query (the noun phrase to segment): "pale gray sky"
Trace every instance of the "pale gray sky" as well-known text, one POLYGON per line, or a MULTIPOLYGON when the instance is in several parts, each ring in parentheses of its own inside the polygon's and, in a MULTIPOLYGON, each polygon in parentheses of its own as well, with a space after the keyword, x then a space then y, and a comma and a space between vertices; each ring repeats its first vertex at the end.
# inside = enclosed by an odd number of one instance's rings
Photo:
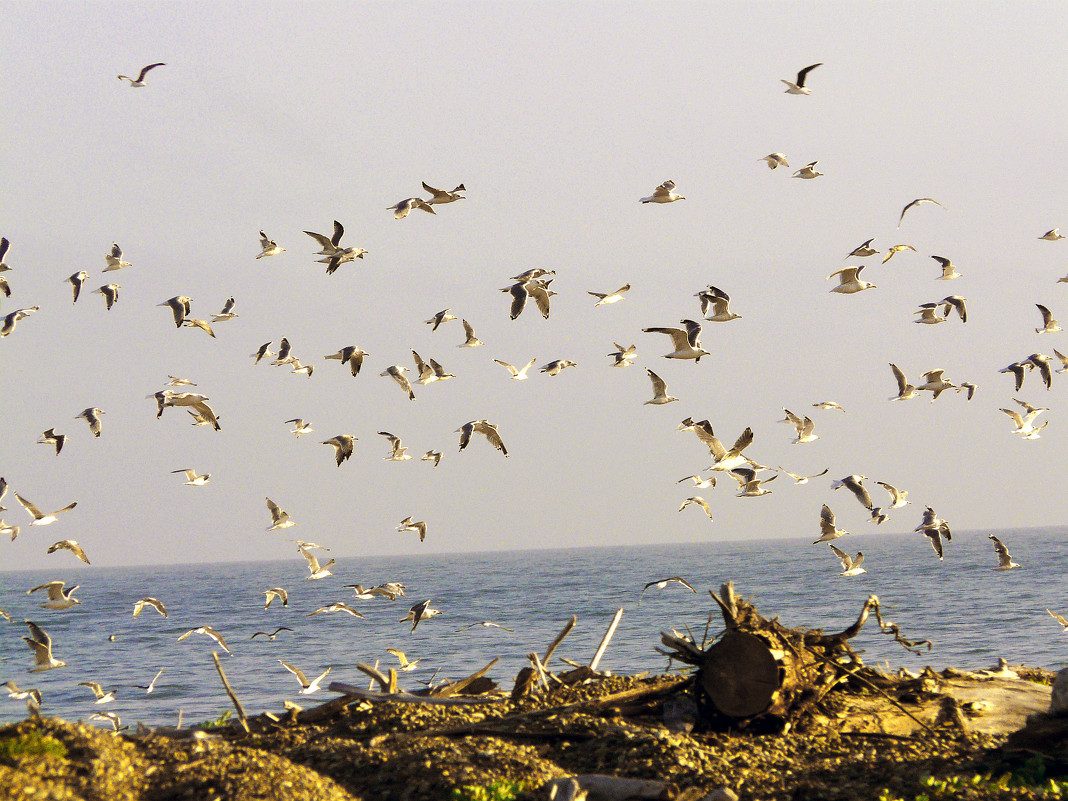
POLYGON ((0 543, 0 568, 82 569, 68 554, 44 555, 50 542, 75 537, 98 566, 293 557, 284 534, 330 544, 338 555, 814 537, 824 501, 853 532, 873 534, 866 511, 828 481, 855 472, 908 489, 915 503, 881 526, 879 535, 913 530, 928 502, 958 530, 1057 524, 1066 520, 1064 376, 1046 393, 1035 373, 1016 396, 1053 408, 1040 441, 1010 436, 1011 379, 996 370, 1037 351, 1068 350, 1068 333, 1036 336, 1039 302, 1068 322, 1068 243, 1037 240, 1054 225, 1068 230, 1068 170, 1060 151, 1068 116, 1065 6, 1058 4, 686 3, 199 4, 5 5, 3 191, 0 232, 10 240, 7 311, 36 304, 42 309, 0 342, 0 476, 44 509, 80 503, 51 527, 35 529, 9 492, 4 519, 24 527, 15 543, 0 543), (797 488, 783 476, 766 498, 736 499, 730 480, 704 492, 716 520, 677 507, 693 491, 675 480, 709 465, 704 447, 674 428, 683 417, 707 418, 726 441, 751 425, 757 438, 747 453, 764 464, 831 475, 797 488), (640 331, 700 316, 694 293, 710 282, 730 293, 740 321, 705 324, 701 364, 665 360, 667 338, 640 331), (222 419, 222 432, 192 427, 180 408, 157 420, 151 399, 170 373, 195 380, 222 419), (507 277, 534 266, 557 269, 552 317, 508 319, 507 277), (919 250, 862 262, 878 289, 851 296, 830 295, 826 278, 867 237, 880 248, 907 242, 919 250), (913 379, 936 367, 981 387, 970 404, 961 394, 896 403, 889 361, 913 379), (329 233, 335 218, 368 257, 326 276, 303 229, 329 233), (411 348, 457 375, 452 381, 417 388, 413 404, 381 372, 392 363, 411 365, 411 348), (161 302, 179 293, 193 297, 193 317, 206 318, 234 294, 240 318, 216 326, 217 339, 175 325, 161 302), (420 180, 445 188, 464 182, 468 199, 396 222, 385 208, 420 192, 420 180), (261 343, 286 336, 316 371, 310 380, 247 358, 261 343), (913 325, 916 305, 955 293, 969 298, 968 324, 913 325), (512 456, 505 459, 479 439, 460 455, 454 430, 475 417, 496 421, 512 456), (579 369, 514 383, 492 359, 522 363, 572 358, 579 369), (472 322, 486 346, 464 350, 459 320, 432 332, 423 321, 445 306, 472 322), (772 150, 786 152, 794 169, 816 159, 825 177, 805 182, 757 161, 772 150), (782 407, 815 417, 818 442, 794 447, 782 407), (359 378, 321 357, 351 343, 371 353, 359 378), (343 432, 360 437, 355 456, 338 469, 322 440, 343 432), (779 80, 816 61, 807 98, 785 94, 779 80), (267 535, 266 495, 287 509, 299 526, 267 535), (681 402, 655 408, 644 368, 657 370, 681 402), (661 206, 637 203, 668 177, 688 200, 661 206), (417 459, 388 464, 382 430, 400 434, 417 459), (627 281, 634 287, 623 302, 595 310, 587 290, 611 291, 627 281), (89 405, 105 409, 103 437, 95 441, 76 414, 89 405), (639 346, 636 366, 610 369, 612 341, 639 346), (61 456, 34 442, 50 426, 71 436, 61 456), (187 488, 171 470, 188 467, 213 473, 207 487, 187 488), (429 523, 427 542, 394 530, 406 514, 429 523), (931 253, 953 258, 964 278, 942 283, 931 253), (123 289, 113 311, 89 291, 114 279, 123 289), (260 227, 288 251, 257 262, 260 227), (92 274, 76 306, 64 278, 82 268, 92 274), (137 90, 114 77, 164 61, 137 90), (102 274, 112 240, 134 266, 102 274), (300 415, 316 433, 296 440, 281 421, 300 415), (902 206, 925 195, 945 205, 916 207, 896 229, 902 206), (445 453, 437 470, 417 458, 431 447, 445 453), (811 409, 824 398, 841 402, 847 414, 811 409))

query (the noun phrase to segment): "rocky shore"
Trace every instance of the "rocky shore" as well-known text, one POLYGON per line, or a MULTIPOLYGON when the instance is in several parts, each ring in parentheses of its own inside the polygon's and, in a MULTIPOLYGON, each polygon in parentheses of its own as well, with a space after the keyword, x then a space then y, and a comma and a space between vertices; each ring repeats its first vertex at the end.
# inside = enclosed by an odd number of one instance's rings
POLYGON ((0 728, 0 798, 127 801, 276 799, 280 801, 372 799, 384 801, 546 799, 555 780, 558 798, 587 798, 774 799, 1056 799, 1068 795, 1068 727, 1063 719, 1042 719, 1013 734, 1035 704, 1048 703, 1052 673, 1014 668, 1015 676, 957 672, 898 678, 870 670, 864 681, 844 681, 829 692, 806 722, 783 733, 709 729, 693 716, 692 679, 684 676, 632 677, 599 676, 514 699, 487 693, 462 704, 399 703, 377 692, 374 701, 346 695, 321 708, 248 718, 246 729, 235 723, 196 730, 107 730, 88 725, 34 717, 0 728))

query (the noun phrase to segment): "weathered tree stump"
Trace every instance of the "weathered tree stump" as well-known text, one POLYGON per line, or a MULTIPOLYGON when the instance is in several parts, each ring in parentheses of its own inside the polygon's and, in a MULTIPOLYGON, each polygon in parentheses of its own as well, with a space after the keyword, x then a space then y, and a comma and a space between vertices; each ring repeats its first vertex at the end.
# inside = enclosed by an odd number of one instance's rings
POLYGON ((720 595, 709 593, 719 607, 726 625, 726 632, 707 649, 701 649, 691 638, 662 632, 662 643, 673 650, 660 652, 697 668, 695 689, 701 721, 709 728, 761 728, 785 730, 795 725, 836 685, 863 664, 847 642, 861 630, 871 611, 875 611, 881 631, 892 635, 907 648, 912 649, 927 642, 913 643, 903 638, 896 625, 884 622, 880 616, 878 598, 873 595, 868 598, 855 623, 842 632, 828 635, 819 630, 783 627, 776 618, 766 619, 748 601, 735 597, 732 583, 721 586, 720 595))

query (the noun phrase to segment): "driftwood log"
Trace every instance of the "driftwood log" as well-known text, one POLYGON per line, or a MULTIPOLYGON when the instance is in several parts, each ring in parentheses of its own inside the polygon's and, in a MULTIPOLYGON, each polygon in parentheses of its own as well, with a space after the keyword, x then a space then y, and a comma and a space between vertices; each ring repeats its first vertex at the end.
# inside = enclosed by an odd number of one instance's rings
POLYGON ((737 597, 730 582, 721 587, 719 594, 709 593, 720 609, 726 628, 722 636, 707 648, 699 647, 691 636, 662 632, 662 642, 669 650, 657 649, 671 658, 697 667, 694 685, 700 720, 708 728, 758 728, 783 731, 797 725, 836 684, 849 678, 863 664, 847 642, 861 630, 871 613, 875 613, 881 631, 911 650, 930 643, 926 641, 912 642, 902 636, 897 626, 882 620, 877 595, 869 596, 855 622, 842 632, 827 635, 823 631, 784 627, 777 618, 765 619, 749 601, 737 597))

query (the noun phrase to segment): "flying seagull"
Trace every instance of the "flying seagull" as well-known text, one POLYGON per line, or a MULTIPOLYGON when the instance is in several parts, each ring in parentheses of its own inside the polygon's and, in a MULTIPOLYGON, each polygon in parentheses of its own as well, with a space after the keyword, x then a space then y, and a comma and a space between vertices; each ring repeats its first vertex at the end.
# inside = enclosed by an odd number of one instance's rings
POLYGON ((800 70, 797 75, 796 81, 790 81, 785 79, 781 79, 782 83, 786 84, 787 88, 784 92, 799 95, 807 95, 812 92, 805 84, 808 73, 814 69, 822 65, 822 61, 808 66, 800 70))
POLYGON ((94 437, 100 438, 102 428, 101 421, 99 416, 106 412, 96 407, 90 407, 85 409, 73 419, 84 418, 88 423, 90 430, 94 437))
POLYGON ((284 248, 279 247, 276 242, 268 237, 261 228, 260 235, 261 253, 256 256, 256 259, 267 257, 281 253, 286 252, 284 248))
POLYGON ((1047 241, 1057 241, 1066 238, 1062 235, 1061 235, 1058 228, 1055 228, 1048 231, 1038 238, 1047 241))
POLYGON ((740 491, 736 497, 757 497, 773 493, 762 486, 776 479, 778 475, 774 475, 767 479, 761 480, 756 478, 758 470, 750 467, 737 467, 730 470, 729 474, 740 484, 740 491))
POLYGON ((154 68, 166 65, 162 62, 145 65, 140 71, 136 79, 125 75, 117 75, 118 79, 128 81, 131 88, 143 88, 145 85, 144 80, 147 73, 154 68))
POLYGON ((455 315, 451 314, 451 308, 446 308, 433 315, 431 319, 425 321, 425 323, 432 326, 432 331, 436 331, 441 324, 457 319, 458 319, 455 315))
POLYGON ((927 203, 931 203, 943 208, 945 207, 935 199, 927 197, 915 199, 905 205, 900 215, 898 227, 899 229, 905 213, 911 208, 920 204, 927 203))
POLYGON ((888 262, 896 254, 905 250, 910 250, 917 253, 916 248, 908 244, 898 244, 900 245, 895 245, 887 249, 886 254, 881 262, 884 264, 888 262))
POLYGON ((166 618, 168 617, 168 612, 163 602, 156 598, 152 597, 144 597, 134 603, 133 612, 133 618, 139 616, 146 606, 156 610, 159 614, 166 618))
POLYGON ((768 168, 773 170, 780 166, 789 167, 785 154, 777 151, 757 160, 766 161, 768 168))
POLYGON ((190 313, 191 309, 192 298, 182 295, 172 297, 161 303, 156 306, 166 306, 171 309, 175 322, 177 328, 182 327, 182 323, 190 313))
POLYGON ((316 692, 320 689, 320 683, 331 671, 333 667, 328 667, 324 672, 312 681, 309 682, 304 673, 296 667, 279 659, 281 665, 295 676, 300 683, 302 688, 298 694, 310 694, 316 692))
POLYGON ((34 622, 27 620, 26 623, 30 630, 30 636, 22 638, 34 653, 35 665, 29 672, 43 672, 54 668, 66 666, 66 662, 54 658, 52 652, 52 641, 49 635, 34 622))
POLYGON ((281 631, 294 631, 291 628, 283 626, 279 626, 272 632, 257 631, 250 637, 250 641, 257 636, 264 636, 268 638, 268 640, 273 641, 281 631))
POLYGON ((106 266, 103 272, 119 270, 127 266, 131 266, 131 263, 123 260, 123 252, 121 248, 118 244, 113 242, 110 252, 105 255, 106 266))
POLYGON ((386 651, 399 659, 399 668, 401 671, 408 672, 414 669, 421 660, 420 658, 413 661, 409 661, 405 653, 397 649, 391 648, 387 648, 386 651))
POLYGON ((79 686, 84 686, 90 689, 96 698, 95 704, 101 704, 111 702, 115 700, 116 690, 105 692, 99 683, 90 681, 78 682, 79 686))
POLYGON ((425 521, 414 521, 411 516, 407 516, 404 520, 400 521, 400 525, 397 529, 398 532, 411 531, 417 532, 421 543, 425 540, 427 527, 425 521))
POLYGON ((473 433, 479 433, 486 437, 487 441, 506 457, 509 455, 495 424, 489 422, 484 419, 467 422, 455 432, 460 433, 459 446, 459 451, 463 451, 469 443, 473 433))
POLYGON ((84 281, 88 279, 88 273, 83 270, 73 274, 65 280, 71 284, 73 292, 73 302, 77 302, 84 281))
POLYGON ((659 589, 663 589, 670 583, 674 582, 680 584, 696 594, 697 590, 687 581, 683 578, 679 576, 674 576, 665 579, 652 581, 645 584, 639 597, 639 605, 646 591, 654 587, 659 589))
POLYGON ((602 305, 612 304, 622 300, 626 292, 630 290, 631 286, 628 282, 613 292, 607 293, 600 293, 591 291, 587 291, 588 295, 598 298, 598 302, 594 304, 595 308, 602 305))
POLYGON ((215 323, 230 320, 240 316, 232 311, 236 303, 235 298, 231 295, 225 302, 220 312, 216 314, 212 314, 211 322, 215 323))
POLYGON ((288 513, 282 510, 280 506, 267 497, 266 500, 267 506, 272 518, 272 525, 266 530, 270 531, 278 529, 287 528, 295 525, 295 521, 291 520, 288 513))
POLYGON ((407 217, 412 210, 419 209, 432 214, 436 213, 432 207, 431 203, 417 197, 412 197, 400 201, 386 210, 394 211, 394 218, 399 220, 407 217))
POLYGON ((342 602, 337 602, 321 607, 320 607, 305 616, 313 616, 321 614, 328 614, 336 612, 343 612, 357 618, 364 618, 364 615, 354 608, 342 602))
POLYGON ((692 359, 698 364, 701 357, 711 353, 701 347, 700 341, 701 325, 693 320, 685 319, 680 321, 685 328, 652 327, 641 329, 647 333, 660 333, 668 335, 671 339, 674 349, 673 353, 665 354, 663 358, 692 359))
POLYGON ((122 287, 115 283, 110 283, 92 291, 95 294, 100 294, 104 297, 106 304, 106 310, 110 311, 113 306, 117 301, 119 297, 119 291, 122 287))
POLYGON ((1047 612, 1062 626, 1065 633, 1068 633, 1068 619, 1058 614, 1053 612, 1047 608, 1047 612))
POLYGON ((221 634, 210 626, 205 625, 187 631, 178 637, 176 641, 181 641, 196 633, 207 635, 217 642, 219 646, 223 648, 228 654, 233 655, 228 647, 226 642, 221 634))
POLYGON ((314 429, 310 423, 301 418, 296 418, 285 421, 285 424, 293 423, 294 428, 289 432, 298 438, 303 434, 313 433, 314 429))
POLYGON ((491 621, 481 621, 466 625, 454 631, 454 633, 460 633, 476 626, 480 626, 484 628, 497 628, 509 632, 513 632, 514 630, 491 621))
POLYGON ((866 572, 866 570, 861 566, 864 560, 864 556, 862 552, 858 552, 855 557, 851 557, 845 552, 836 547, 832 543, 828 545, 840 561, 842 568, 841 576, 850 577, 866 572))
POLYGON ((867 240, 848 254, 846 258, 855 257, 862 258, 878 254, 878 250, 871 247, 871 243, 875 240, 872 238, 867 240))
POLYGON ((320 443, 330 445, 335 449, 335 459, 338 467, 352 456, 354 449, 354 443, 357 439, 356 436, 341 434, 320 443))
POLYGON ((1048 308, 1041 304, 1036 304, 1042 316, 1043 326, 1035 329, 1036 333, 1054 333, 1062 330, 1057 321, 1053 318, 1052 314, 1048 308))
POLYGON ((208 473, 202 474, 198 474, 195 469, 178 469, 170 472, 175 473, 183 473, 186 478, 184 485, 197 486, 202 486, 209 482, 211 475, 208 473))
POLYGON ((695 505, 701 508, 709 519, 713 519, 710 507, 707 502, 700 496, 691 496, 684 501, 680 506, 678 511, 681 512, 687 507, 691 505, 695 505))
POLYGON ((577 367, 577 364, 573 361, 565 359, 558 359, 550 362, 540 368, 540 372, 546 373, 550 376, 556 376, 565 369, 571 367, 577 367))
POLYGON ((70 539, 66 539, 55 543, 48 548, 46 553, 51 554, 61 550, 67 550, 87 565, 91 563, 85 553, 81 548, 76 540, 70 539))
POLYGON ((496 363, 506 368, 509 372, 513 380, 524 380, 528 378, 527 372, 534 364, 537 359, 532 358, 525 366, 520 369, 509 363, 496 359, 492 360, 496 363))
POLYGON ((27 591, 27 595, 43 589, 47 591, 47 601, 41 604, 41 608, 57 610, 65 610, 81 603, 78 599, 73 597, 73 593, 78 589, 79 585, 65 589, 65 581, 59 580, 39 585, 27 591))
POLYGON ((134 687, 146 690, 146 695, 150 694, 154 691, 156 682, 162 674, 163 670, 162 667, 153 678, 148 685, 133 685, 134 687))
POLYGON ((930 539, 933 548, 941 562, 943 559, 943 549, 940 537, 944 537, 947 543, 951 541, 952 535, 948 522, 937 517, 933 509, 929 506, 925 508, 921 524, 915 528, 914 532, 921 532, 930 539))
POLYGON ((652 195, 640 199, 640 203, 644 204, 649 203, 668 203, 687 198, 678 194, 675 190, 675 184, 673 180, 668 180, 657 186, 652 195))
POLYGON ((871 510, 873 506, 872 500, 868 491, 861 483, 867 477, 862 475, 852 474, 841 479, 832 481, 831 489, 836 490, 844 487, 854 494, 857 499, 866 509, 871 510))
POLYGON ((701 307, 701 313, 705 320, 716 322, 728 322, 739 318, 742 316, 731 311, 729 307, 731 297, 725 292, 712 285, 708 285, 707 289, 697 293, 701 307))
POLYGON ((792 177, 803 179, 814 179, 823 176, 824 174, 816 169, 817 161, 813 161, 794 172, 792 177))
POLYGON ((304 546, 298 546, 298 549, 308 563, 309 575, 305 580, 318 580, 333 575, 329 568, 335 564, 336 560, 332 558, 324 565, 320 565, 317 557, 313 554, 304 546))
POLYGON ((62 449, 67 436, 62 434, 57 434, 53 427, 43 432, 41 438, 37 440, 37 444, 53 445, 57 456, 62 449))
POLYGON ((50 513, 42 513, 40 509, 32 503, 21 496, 17 493, 15 493, 16 500, 20 503, 33 518, 30 526, 41 526, 50 524, 56 521, 58 515, 74 508, 78 502, 73 502, 62 508, 50 513))
POLYGON ((829 472, 829 468, 825 468, 822 472, 807 476, 800 475, 784 469, 780 465, 779 470, 793 479, 797 485, 805 484, 813 478, 820 477, 827 474, 829 472))
POLYGON ((408 394, 409 400, 415 401, 415 394, 407 377, 402 374, 409 369, 400 365, 392 365, 379 375, 383 377, 390 377, 408 394))
POLYGON ((264 591, 265 597, 265 601, 264 610, 269 609, 273 601, 277 598, 282 602, 283 607, 288 607, 288 592, 283 588, 279 587, 275 587, 264 591))
POLYGON ((429 450, 421 457, 422 461, 434 461, 434 467, 436 468, 440 462, 443 454, 439 451, 429 450))
POLYGON ((437 189, 429 185, 424 181, 422 184, 423 189, 433 196, 430 200, 425 202, 429 205, 434 205, 450 203, 465 198, 460 192, 466 191, 464 184, 460 184, 450 191, 437 189))
POLYGON ((829 292, 845 294, 852 294, 860 292, 867 289, 877 288, 876 285, 865 280, 860 279, 859 275, 863 269, 863 265, 859 266, 851 266, 840 269, 828 275, 826 280, 839 276, 839 284, 831 289, 829 292))
POLYGON ((326 274, 333 274, 341 264, 350 262, 357 258, 362 259, 368 251, 362 248, 353 246, 344 248, 340 247, 340 240, 344 234, 344 226, 335 219, 333 235, 329 238, 321 234, 309 231, 303 231, 317 241, 322 249, 315 255, 321 255, 325 257, 316 261, 327 264, 326 274))
POLYGON ((676 397, 668 394, 666 382, 652 370, 647 368, 647 373, 652 384, 654 395, 650 400, 645 401, 643 405, 661 405, 680 400, 676 397))
POLYGON ((462 321, 466 339, 459 347, 475 347, 484 344, 475 334, 474 330, 470 323, 465 318, 462 321))
POLYGON ((999 560, 998 566, 992 569, 1000 571, 1007 570, 1020 567, 1020 565, 1014 562, 1006 547, 997 536, 991 534, 987 537, 993 542, 995 550, 999 560))
POLYGON ((427 599, 411 607, 406 617, 400 620, 399 622, 413 621, 411 632, 413 632, 421 621, 429 619, 437 615, 441 614, 440 610, 434 609, 430 607, 431 599, 427 599))
POLYGON ((613 367, 627 367, 634 363, 637 357, 636 346, 633 344, 629 346, 625 347, 617 343, 613 343, 617 351, 606 355, 613 357, 613 367))
POLYGON ((827 542, 841 537, 850 534, 850 532, 836 527, 835 515, 826 504, 823 504, 821 511, 820 519, 821 537, 812 543, 817 544, 821 542, 827 542))
POLYGON ((952 263, 950 259, 944 257, 931 255, 931 258, 938 262, 943 273, 935 280, 952 280, 961 277, 960 273, 956 271, 956 267, 952 263))

